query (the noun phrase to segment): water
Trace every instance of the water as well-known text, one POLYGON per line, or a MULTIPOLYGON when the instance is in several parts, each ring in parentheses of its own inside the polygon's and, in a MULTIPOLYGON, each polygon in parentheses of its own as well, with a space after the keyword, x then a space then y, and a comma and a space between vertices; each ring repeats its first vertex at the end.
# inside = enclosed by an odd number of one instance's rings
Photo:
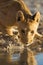
POLYGON ((39 53, 35 55, 34 55, 33 51, 30 50, 32 49, 26 49, 28 48, 24 49, 23 50, 21 53, 17 51, 16 52, 11 54, 12 53, 6 53, 4 52, 5 53, 0 53, 0 65, 43 65, 43 53, 39 53))
POLYGON ((18 63, 20 55, 18 53, 14 54, 9 54, 11 55, 7 54, 3 53, 5 54, 1 53, 0 56, 0 65, 18 65, 18 63))
POLYGON ((27 49, 23 49, 23 51, 21 53, 17 51, 16 52, 11 54, 12 53, 7 54, 9 53, 0 53, 0 65, 36 65, 36 61, 33 53, 31 50, 26 48, 27 49), (17 54, 17 52, 18 52, 18 53, 17 54))
POLYGON ((38 65, 43 65, 43 53, 38 53, 36 56, 36 58, 38 65))

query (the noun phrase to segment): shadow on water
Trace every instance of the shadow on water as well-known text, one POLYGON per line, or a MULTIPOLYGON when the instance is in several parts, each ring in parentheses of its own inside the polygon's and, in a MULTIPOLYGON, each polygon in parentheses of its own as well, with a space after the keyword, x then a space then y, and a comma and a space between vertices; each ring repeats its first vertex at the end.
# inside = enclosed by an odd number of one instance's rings
POLYGON ((22 52, 16 52, 12 54, 8 53, 10 54, 4 53, 0 53, 0 65, 37 65, 33 52, 29 49, 26 48, 25 50, 24 48, 22 52))

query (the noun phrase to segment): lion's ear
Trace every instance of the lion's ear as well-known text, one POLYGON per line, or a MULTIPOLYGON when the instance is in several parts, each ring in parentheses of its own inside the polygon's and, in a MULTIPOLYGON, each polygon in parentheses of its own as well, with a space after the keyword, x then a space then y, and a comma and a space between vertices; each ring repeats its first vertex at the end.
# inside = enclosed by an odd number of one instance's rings
POLYGON ((22 11, 18 11, 17 14, 16 18, 18 22, 20 21, 24 21, 24 15, 22 11))
POLYGON ((40 14, 41 13, 37 12, 33 15, 33 21, 34 19, 37 23, 40 19, 40 14))

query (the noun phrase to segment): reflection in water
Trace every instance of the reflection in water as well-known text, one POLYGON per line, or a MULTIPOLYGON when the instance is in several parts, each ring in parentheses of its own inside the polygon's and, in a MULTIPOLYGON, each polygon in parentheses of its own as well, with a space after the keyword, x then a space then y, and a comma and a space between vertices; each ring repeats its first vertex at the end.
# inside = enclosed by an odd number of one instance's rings
POLYGON ((20 58, 20 53, 16 53, 14 54, 10 54, 8 58, 8 62, 13 62, 14 64, 15 61, 18 62, 20 58))
POLYGON ((34 57, 33 52, 31 50, 26 48, 27 49, 25 49, 20 53, 16 53, 18 52, 11 54, 0 54, 0 65, 36 65, 36 61, 34 57))
POLYGON ((36 61, 33 53, 31 50, 26 48, 26 50, 25 48, 21 54, 20 59, 20 65, 36 65, 36 61))

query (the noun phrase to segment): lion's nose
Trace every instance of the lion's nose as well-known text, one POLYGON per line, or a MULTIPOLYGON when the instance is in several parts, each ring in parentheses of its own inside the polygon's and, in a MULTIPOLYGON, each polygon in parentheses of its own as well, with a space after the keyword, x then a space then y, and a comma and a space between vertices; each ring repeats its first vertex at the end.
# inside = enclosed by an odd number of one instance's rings
POLYGON ((26 44, 28 44, 27 41, 26 44))

